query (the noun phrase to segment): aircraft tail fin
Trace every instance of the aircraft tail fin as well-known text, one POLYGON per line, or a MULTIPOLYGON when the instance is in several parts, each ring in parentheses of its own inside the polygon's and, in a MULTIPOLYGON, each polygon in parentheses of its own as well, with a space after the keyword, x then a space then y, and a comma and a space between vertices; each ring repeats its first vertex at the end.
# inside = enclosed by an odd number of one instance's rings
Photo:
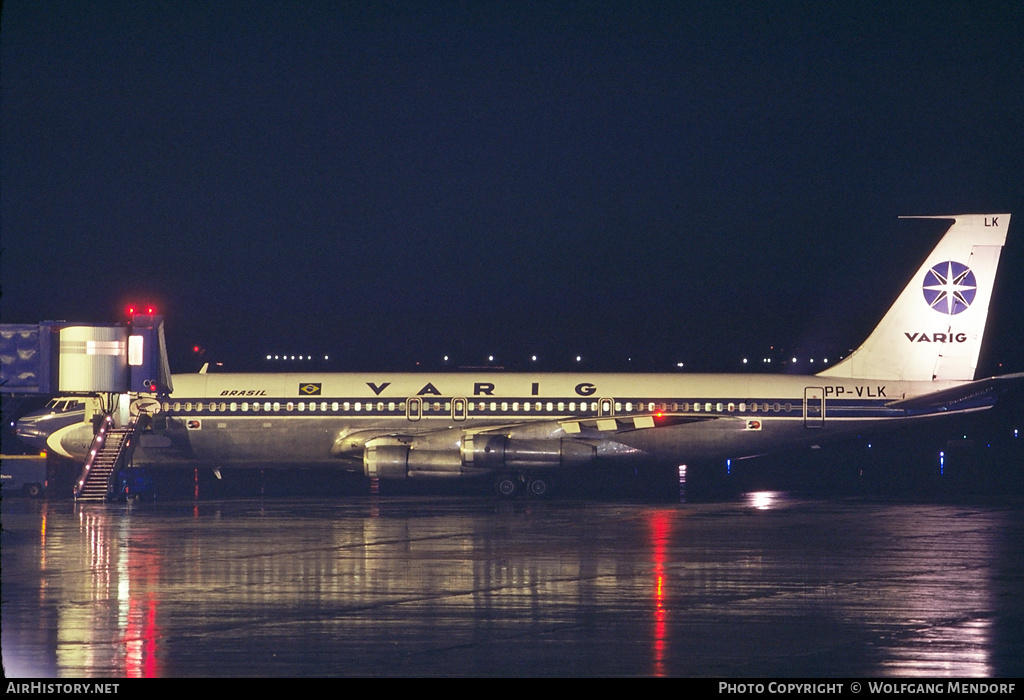
POLYGON ((859 348, 841 362, 822 372, 817 376, 916 381, 943 380, 974 380, 995 277, 1010 218, 1009 214, 900 217, 902 218, 952 219, 953 224, 924 262, 878 325, 859 348))

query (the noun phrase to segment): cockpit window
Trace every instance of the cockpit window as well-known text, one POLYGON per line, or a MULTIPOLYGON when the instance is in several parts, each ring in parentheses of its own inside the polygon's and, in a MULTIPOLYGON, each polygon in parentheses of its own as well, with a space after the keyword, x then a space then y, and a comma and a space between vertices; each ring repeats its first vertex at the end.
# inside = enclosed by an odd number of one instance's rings
POLYGON ((84 403, 79 400, 75 400, 59 398, 55 398, 50 400, 46 405, 46 408, 54 412, 66 412, 84 409, 84 403))

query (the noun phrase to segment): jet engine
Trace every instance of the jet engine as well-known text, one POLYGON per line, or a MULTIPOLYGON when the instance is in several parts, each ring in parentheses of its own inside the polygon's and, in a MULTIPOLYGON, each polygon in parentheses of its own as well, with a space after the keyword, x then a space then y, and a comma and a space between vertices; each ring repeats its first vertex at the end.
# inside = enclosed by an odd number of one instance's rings
POLYGON ((596 446, 578 440, 564 439, 511 439, 503 435, 478 434, 465 436, 458 449, 438 449, 438 445, 421 438, 382 437, 366 442, 363 454, 364 473, 368 478, 399 479, 418 477, 464 476, 504 470, 525 470, 583 465, 596 457, 596 446))

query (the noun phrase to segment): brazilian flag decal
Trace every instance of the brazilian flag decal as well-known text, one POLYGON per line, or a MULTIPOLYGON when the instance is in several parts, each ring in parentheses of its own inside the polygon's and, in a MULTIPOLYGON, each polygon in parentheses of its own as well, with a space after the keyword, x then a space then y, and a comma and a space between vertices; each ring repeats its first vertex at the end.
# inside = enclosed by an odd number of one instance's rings
POLYGON ((304 383, 299 385, 299 394, 308 396, 321 395, 322 385, 321 383, 304 383))

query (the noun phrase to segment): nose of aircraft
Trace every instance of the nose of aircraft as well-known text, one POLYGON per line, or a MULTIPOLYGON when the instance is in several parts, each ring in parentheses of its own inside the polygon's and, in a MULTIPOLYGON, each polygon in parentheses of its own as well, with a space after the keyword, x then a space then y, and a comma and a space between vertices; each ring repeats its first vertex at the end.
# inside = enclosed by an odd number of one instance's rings
POLYGON ((41 450, 46 448, 46 441, 49 434, 40 423, 41 415, 33 414, 29 414, 18 420, 15 424, 15 434, 20 440, 33 447, 41 450))

